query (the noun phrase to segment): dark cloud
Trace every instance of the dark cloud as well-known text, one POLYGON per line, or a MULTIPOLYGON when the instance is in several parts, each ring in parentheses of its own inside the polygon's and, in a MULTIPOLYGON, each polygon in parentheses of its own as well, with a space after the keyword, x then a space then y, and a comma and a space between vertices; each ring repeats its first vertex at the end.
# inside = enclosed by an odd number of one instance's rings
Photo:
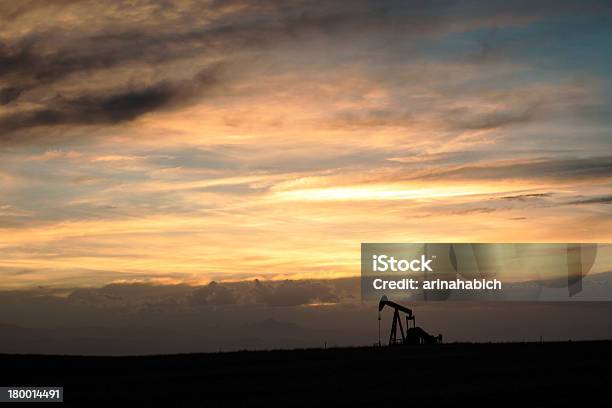
MULTIPOLYGON (((467 204, 451 204, 436 208, 443 213, 447 213, 455 215, 486 214, 524 208, 537 208, 543 206, 550 207, 564 204, 550 201, 543 202, 539 200, 554 196, 552 193, 528 193, 524 194, 517 194, 498 197, 487 197, 480 201, 467 204)), ((513 217, 512 219, 519 220, 525 218, 519 217, 513 217)))
MULTIPOLYGON (((373 344, 378 338, 377 302, 361 302, 359 298, 360 288, 358 277, 329 281, 259 282, 264 288, 280 287, 283 307, 259 303, 227 304, 216 307, 192 304, 192 294, 211 285, 195 288, 184 285, 116 284, 101 288, 72 289, 74 295, 65 296, 66 290, 28 290, 0 292, 0 352, 25 353, 112 354, 139 354, 275 348, 320 347, 324 344, 344 346, 373 344), (314 307, 304 307, 302 302, 288 302, 285 296, 290 292, 310 292, 301 298, 320 295, 326 291, 314 283, 321 284, 338 291, 348 291, 353 294, 352 300, 341 300, 337 303, 314 307), (143 307, 133 307, 137 302, 143 307)), ((610 338, 612 327, 600 324, 609 317, 612 304, 587 302, 567 303, 492 302, 479 303, 465 302, 411 302, 420 326, 433 333, 442 333, 447 341, 506 341, 539 340, 540 336, 547 340, 587 339, 610 338), (577 323, 568 326, 567 320, 577 323)), ((201 292, 207 296, 224 286, 236 292, 239 285, 246 291, 262 288, 251 282, 212 284, 213 290, 201 292)), ((388 333, 392 313, 383 310, 381 324, 382 333, 388 333)))
MULTIPOLYGON (((1 120, 0 131, 7 133, 40 126, 71 125, 108 125, 131 120, 147 112, 165 108, 182 97, 188 103, 194 100, 185 97, 186 83, 176 84, 176 73, 188 66, 199 65, 204 57, 223 62, 239 71, 248 70, 251 61, 261 61, 261 50, 307 41, 315 43, 320 40, 360 42, 363 47, 376 47, 377 42, 403 44, 414 36, 430 36, 449 32, 519 23, 541 17, 544 12, 565 12, 600 13, 607 8, 596 2, 579 7, 571 2, 556 3, 552 11, 548 1, 514 4, 510 8, 502 2, 468 2, 459 6, 453 1, 431 2, 361 1, 304 1, 288 3, 273 1, 256 2, 248 1, 178 4, 171 2, 145 2, 136 6, 129 4, 130 14, 121 13, 125 3, 96 16, 97 25, 87 26, 88 16, 92 11, 87 2, 72 2, 43 6, 35 1, 16 6, 4 6, 1 14, 6 22, 17 26, 45 7, 48 17, 44 27, 22 30, 27 34, 6 37, 0 45, 0 80, 10 85, 0 88, 0 105, 17 105, 21 102, 45 105, 33 111, 20 109, 1 120), (125 89, 125 83, 139 76, 143 68, 155 72, 159 82, 141 88, 125 89), (113 82, 118 89, 92 92, 84 89, 92 84, 87 80, 97 72, 106 72, 107 78, 99 81, 106 85, 113 82), (81 94, 67 99, 54 96, 59 90, 53 85, 68 80, 72 87, 83 87, 81 94), (64 22, 63 15, 73 16, 70 22, 64 22), (368 31, 376 35, 363 37, 368 31), (176 63, 187 64, 177 68, 176 63)), ((454 126, 469 129, 487 129, 530 120, 532 109, 513 112, 498 112, 472 117, 458 113, 454 126)), ((410 114, 387 115, 373 112, 361 120, 368 124, 410 121, 410 114)), ((196 88, 201 79, 197 76, 190 81, 196 88)), ((398 53, 391 53, 390 58, 398 58, 398 53)))
POLYGON ((467 166, 462 166, 457 168, 428 171, 413 177, 420 179, 510 179, 551 179, 561 181, 565 180, 569 181, 595 179, 606 179, 612 177, 612 156, 601 156, 588 158, 550 158, 526 161, 520 161, 513 163, 495 163, 467 166))
MULTIPOLYGON (((330 281, 320 280, 288 280, 279 282, 273 281, 244 281, 219 283, 214 281, 204 286, 192 286, 184 284, 168 285, 152 283, 116 283, 94 288, 86 288, 64 289, 59 291, 70 293, 65 299, 70 303, 99 308, 121 309, 130 311, 156 309, 171 311, 177 309, 190 309, 205 306, 262 305, 267 307, 308 305, 314 303, 336 303, 351 298, 356 289, 354 285, 348 285, 344 279, 330 281)), ((33 291, 32 294, 54 296, 56 291, 46 290, 42 292, 33 291)))
MULTIPOLYGON (((443 127, 458 131, 469 130, 481 130, 494 129, 528 122, 532 120, 534 115, 531 109, 521 112, 516 112, 500 111, 489 113, 477 113, 471 112, 465 108, 448 111, 443 110, 437 115, 440 123, 443 127)), ((366 112, 362 114, 354 113, 343 113, 341 116, 341 121, 344 125, 358 128, 365 127, 407 127, 414 126, 424 121, 417 115, 407 112, 394 112, 379 110, 366 112)))
POLYGON ((213 69, 202 71, 191 80, 173 83, 165 81, 142 88, 116 93, 97 95, 87 95, 70 98, 59 96, 52 98, 46 107, 29 112, 15 114, 0 120, 0 132, 7 133, 22 129, 43 126, 72 125, 85 125, 116 124, 134 119, 148 112, 187 104, 194 99, 202 95, 216 85, 217 81, 213 69))
POLYGON ((11 86, 0 89, 0 105, 5 105, 17 99, 22 92, 24 90, 17 87, 12 87, 11 86))
POLYGON ((467 108, 454 109, 441 115, 449 127, 456 130, 484 130, 500 128, 529 122, 533 120, 541 104, 531 104, 526 107, 518 109, 500 110, 484 113, 476 113, 472 112, 467 108))
MULTIPOLYGON (((11 83, 10 87, 2 89, 3 100, 7 103, 12 102, 24 92, 39 89, 49 92, 54 90, 48 86, 68 78, 79 80, 86 79, 97 71, 106 71, 120 77, 132 77, 145 68, 155 68, 159 64, 184 60, 192 57, 205 55, 211 46, 217 42, 212 35, 203 29, 197 29, 187 34, 183 34, 171 31, 167 33, 141 31, 130 29, 126 31, 81 36, 67 37, 52 33, 33 34, 12 44, 0 44, 0 77, 11 83), (113 72, 116 67, 124 68, 124 72, 113 72)), ((166 74, 168 81, 173 77, 172 72, 166 74)))
POLYGON ((458 215, 471 214, 481 214, 490 213, 500 210, 496 208, 486 207, 475 207, 477 208, 472 208, 453 212, 452 214, 458 215))
POLYGON ((535 198, 540 198, 549 197, 552 195, 549 193, 533 193, 529 194, 522 194, 506 196, 501 197, 498 199, 505 200, 513 200, 524 201, 528 199, 535 198))
POLYGON ((270 306, 297 306, 316 302, 329 303, 334 303, 339 301, 338 295, 334 294, 331 288, 323 283, 319 282, 305 281, 290 281, 288 280, 281 283, 273 283, 256 281, 256 297, 264 303, 270 306))
POLYGON ((160 304, 168 306, 183 303, 193 288, 187 285, 158 285, 146 283, 132 283, 128 284, 111 284, 98 288, 80 288, 73 290, 67 298, 68 302, 95 307, 110 307, 133 308, 137 309, 143 307, 160 304))
POLYGON ((209 305, 215 306, 216 305, 228 305, 236 303, 237 299, 233 291, 227 287, 221 284, 219 284, 213 281, 208 285, 194 290, 192 294, 192 302, 196 305, 200 306, 209 305))
MULTIPOLYGON (((503 99, 513 102, 506 107, 483 112, 471 107, 446 108, 445 106, 437 106, 424 116, 423 107, 416 104, 413 111, 407 110, 379 109, 359 109, 339 112, 331 124, 351 128, 364 128, 393 127, 408 128, 420 125, 432 125, 437 128, 460 132, 465 131, 500 129, 533 122, 544 112, 546 107, 558 102, 558 97, 550 98, 535 96, 528 96, 521 98, 517 98, 512 91, 497 94, 496 99, 503 99)), ((441 91, 440 100, 472 95, 482 90, 476 89, 454 89, 441 91)))
POLYGON ((612 204, 612 195, 609 195, 605 196, 600 196, 589 198, 582 199, 569 202, 568 204, 612 204))

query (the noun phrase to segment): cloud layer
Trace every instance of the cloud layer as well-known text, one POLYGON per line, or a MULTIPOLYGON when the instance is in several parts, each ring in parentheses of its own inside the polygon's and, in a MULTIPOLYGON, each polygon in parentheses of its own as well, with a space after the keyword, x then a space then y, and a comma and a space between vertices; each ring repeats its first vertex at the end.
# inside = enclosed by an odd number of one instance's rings
MULTIPOLYGON (((16 353, 99 354, 103 355, 144 354, 308 347, 371 345, 378 341, 377 303, 359 301, 359 280, 354 278, 340 280, 310 281, 217 283, 201 286, 150 284, 113 284, 98 288, 40 289, 0 292, 0 353, 16 353)), ((433 334, 443 333, 445 341, 520 341, 602 339, 612 336, 610 325, 600 324, 608 319, 610 308, 608 303, 519 303, 417 302, 410 305, 417 317, 418 325, 433 334)), ((381 335, 383 343, 391 326, 392 312, 382 311, 381 335)))

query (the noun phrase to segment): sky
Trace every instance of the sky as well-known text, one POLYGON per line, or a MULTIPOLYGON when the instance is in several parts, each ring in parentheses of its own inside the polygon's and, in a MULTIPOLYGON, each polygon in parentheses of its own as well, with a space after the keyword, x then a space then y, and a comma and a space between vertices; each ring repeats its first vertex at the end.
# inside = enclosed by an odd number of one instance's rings
POLYGON ((523 2, 237 1, 117 2, 112 6, 93 1, 2 2, 0 14, 0 288, 80 287, 132 282, 201 284, 250 279, 328 279, 358 275, 360 242, 610 242, 612 165, 611 131, 612 9, 606 2, 534 1, 523 2))
MULTIPOLYGON (((603 1, 203 1, 56 1, 0 2, 0 329, 0 351, 114 354, 252 348, 368 344, 377 341, 375 304, 359 300, 360 242, 611 242, 612 222, 612 98, 612 5, 603 1)), ((415 309, 425 329, 453 341, 610 338, 608 304, 467 304, 420 304, 415 309)))

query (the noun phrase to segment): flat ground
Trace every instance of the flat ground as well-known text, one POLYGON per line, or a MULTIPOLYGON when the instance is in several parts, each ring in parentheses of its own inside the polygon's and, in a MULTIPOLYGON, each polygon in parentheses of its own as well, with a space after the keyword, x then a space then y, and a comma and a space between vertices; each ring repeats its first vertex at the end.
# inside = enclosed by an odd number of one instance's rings
POLYGON ((612 376, 609 369, 612 358, 612 341, 589 342, 480 344, 447 344, 431 346, 320 349, 129 357, 49 356, 37 355, 0 355, 0 385, 64 386, 65 402, 94 403, 107 402, 171 402, 175 406, 250 406, 257 405, 302 406, 333 405, 378 406, 399 403, 406 405, 421 403, 437 406, 444 404, 458 404, 459 400, 490 405, 559 406, 612 405, 612 376))

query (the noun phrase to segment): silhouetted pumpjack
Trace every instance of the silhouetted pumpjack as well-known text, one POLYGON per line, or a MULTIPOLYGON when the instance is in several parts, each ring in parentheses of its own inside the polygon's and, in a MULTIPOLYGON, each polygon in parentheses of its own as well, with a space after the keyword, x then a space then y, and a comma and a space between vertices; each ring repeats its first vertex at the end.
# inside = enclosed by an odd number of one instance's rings
POLYGON ((442 335, 434 336, 429 334, 421 328, 416 326, 415 317, 411 309, 396 303, 388 300, 385 295, 380 300, 378 309, 379 331, 379 345, 380 343, 380 328, 381 312, 386 305, 394 309, 393 320, 390 333, 389 341, 389 345, 402 345, 425 344, 434 344, 442 342, 442 335), (400 316, 400 311, 405 314, 406 330, 405 334, 400 316), (399 325, 401 340, 397 336, 397 329, 399 325), (412 327, 409 326, 412 321, 412 327))

